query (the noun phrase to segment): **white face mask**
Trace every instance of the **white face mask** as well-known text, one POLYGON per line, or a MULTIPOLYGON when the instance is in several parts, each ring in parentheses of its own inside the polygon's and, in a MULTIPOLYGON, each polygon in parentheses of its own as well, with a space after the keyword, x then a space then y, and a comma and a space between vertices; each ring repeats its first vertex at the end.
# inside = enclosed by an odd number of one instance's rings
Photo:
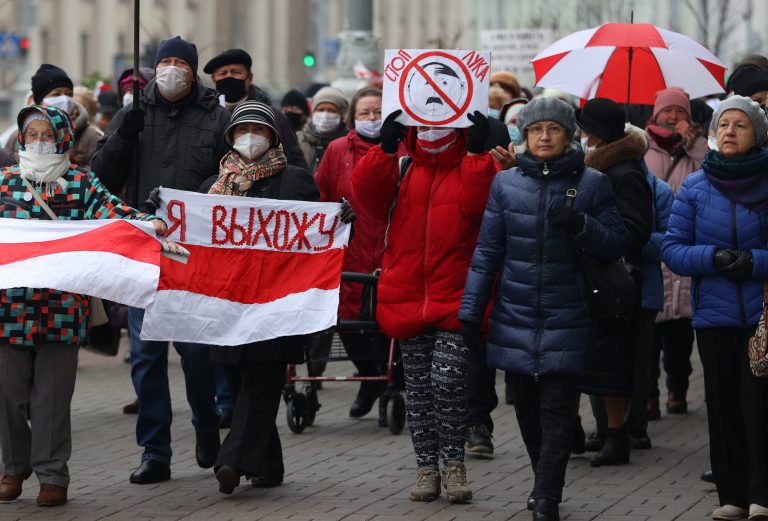
POLYGON ((176 98, 186 90, 188 86, 186 82, 188 71, 179 67, 171 65, 157 69, 156 81, 159 91, 164 97, 171 98, 176 98))
POLYGON ((321 133, 327 133, 337 129, 339 125, 342 117, 338 114, 330 112, 316 112, 312 114, 312 123, 316 130, 321 133))
POLYGON ((452 129, 447 128, 445 129, 433 129, 417 133, 417 138, 422 141, 429 142, 436 141, 445 137, 449 135, 455 131, 452 129))
POLYGON ((43 104, 49 106, 58 108, 68 114, 70 114, 75 106, 75 103, 73 97, 65 95, 61 95, 53 97, 48 97, 43 99, 43 104))
POLYGON ((379 138, 383 120, 379 119, 374 121, 368 120, 355 120, 355 129, 357 133, 363 136, 373 139, 379 138))
POLYGON ((34 143, 25 144, 25 150, 32 153, 41 155, 48 154, 56 154, 56 144, 54 143, 38 141, 34 143))
POLYGON ((122 99, 123 105, 123 106, 127 106, 133 103, 133 96, 132 92, 129 91, 124 94, 122 99))
POLYGON ((270 147, 270 143, 268 139, 258 134, 249 133, 240 136, 235 141, 233 147, 240 155, 250 160, 260 158, 270 147))

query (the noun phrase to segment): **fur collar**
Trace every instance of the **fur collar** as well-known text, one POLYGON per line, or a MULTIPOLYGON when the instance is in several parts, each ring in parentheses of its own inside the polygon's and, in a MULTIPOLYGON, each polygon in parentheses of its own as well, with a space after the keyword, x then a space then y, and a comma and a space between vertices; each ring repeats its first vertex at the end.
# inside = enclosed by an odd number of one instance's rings
POLYGON ((611 167, 622 162, 642 158, 649 147, 649 141, 646 133, 642 130, 636 127, 628 126, 624 137, 592 151, 586 156, 585 161, 586 165, 602 172, 611 167))

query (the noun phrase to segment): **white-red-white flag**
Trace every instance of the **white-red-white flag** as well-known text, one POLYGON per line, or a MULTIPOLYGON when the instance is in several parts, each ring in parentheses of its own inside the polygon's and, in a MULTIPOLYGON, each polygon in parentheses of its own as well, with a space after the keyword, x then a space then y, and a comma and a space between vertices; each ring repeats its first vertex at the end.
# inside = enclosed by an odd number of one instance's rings
POLYGON ((161 243, 155 235, 154 227, 150 222, 123 219, 54 221, 0 218, 0 289, 21 287, 48 288, 93 296, 132 306, 144 308, 153 300, 157 289, 160 273, 161 243))
POLYGON ((201 194, 162 188, 160 194, 162 203, 158 213, 169 225, 169 237, 191 251, 187 265, 174 264, 172 269, 165 269, 169 262, 163 259, 161 277, 155 301, 146 309, 141 336, 142 340, 169 340, 220 345, 238 345, 285 336, 306 334, 323 330, 336 324, 342 263, 351 228, 339 220, 340 205, 336 203, 315 203, 201 194))

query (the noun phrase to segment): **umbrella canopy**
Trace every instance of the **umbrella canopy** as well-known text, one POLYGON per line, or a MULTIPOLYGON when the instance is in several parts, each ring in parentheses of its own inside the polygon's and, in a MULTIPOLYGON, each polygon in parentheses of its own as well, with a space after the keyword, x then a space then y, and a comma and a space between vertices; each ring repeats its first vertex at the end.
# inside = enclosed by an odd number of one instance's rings
POLYGON ((681 87, 693 98, 724 92, 726 66, 702 45, 689 37, 648 24, 607 23, 595 28, 579 31, 561 39, 543 51, 532 60, 536 78, 536 85, 560 90, 585 99, 599 97, 611 99, 619 103, 654 104, 654 96, 657 91, 673 86, 681 87))

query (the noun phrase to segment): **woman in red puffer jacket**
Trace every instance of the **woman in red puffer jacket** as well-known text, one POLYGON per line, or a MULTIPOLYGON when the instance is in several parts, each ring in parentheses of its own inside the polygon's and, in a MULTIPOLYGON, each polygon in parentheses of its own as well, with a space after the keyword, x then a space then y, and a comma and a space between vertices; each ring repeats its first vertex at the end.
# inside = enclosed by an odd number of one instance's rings
POLYGON ((469 349, 462 339, 458 313, 467 272, 470 265, 490 186, 497 169, 493 160, 483 147, 490 132, 487 118, 479 112, 467 117, 475 124, 467 130, 421 127, 407 129, 396 120, 401 111, 388 115, 381 129, 381 145, 373 147, 357 165, 352 173, 352 191, 356 209, 377 219, 390 219, 378 290, 377 321, 386 335, 400 340, 405 370, 408 421, 418 465, 417 483, 409 495, 412 501, 429 501, 439 496, 441 479, 446 488, 449 502, 466 502, 473 494, 467 485, 463 458, 466 414, 465 374, 469 349), (400 181, 400 167, 396 153, 401 139, 411 162, 400 181), (440 459, 443 464, 442 478, 438 471, 440 459))

